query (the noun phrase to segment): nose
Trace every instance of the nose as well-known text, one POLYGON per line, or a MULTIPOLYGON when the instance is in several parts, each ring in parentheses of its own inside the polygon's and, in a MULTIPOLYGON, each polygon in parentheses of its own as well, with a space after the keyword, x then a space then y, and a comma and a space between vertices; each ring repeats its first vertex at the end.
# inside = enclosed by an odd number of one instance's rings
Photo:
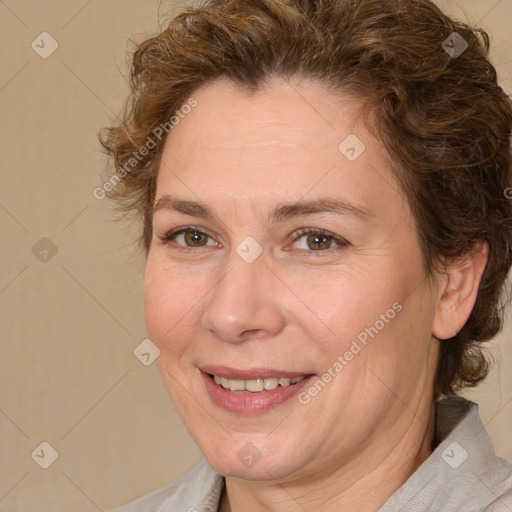
POLYGON ((267 267, 263 253, 252 263, 245 262, 235 251, 227 265, 225 271, 214 276, 215 280, 212 291, 205 297, 203 310, 200 321, 201 327, 217 338, 230 343, 240 343, 250 339, 271 337, 283 330, 285 319, 276 289, 279 281, 272 271, 267 267))

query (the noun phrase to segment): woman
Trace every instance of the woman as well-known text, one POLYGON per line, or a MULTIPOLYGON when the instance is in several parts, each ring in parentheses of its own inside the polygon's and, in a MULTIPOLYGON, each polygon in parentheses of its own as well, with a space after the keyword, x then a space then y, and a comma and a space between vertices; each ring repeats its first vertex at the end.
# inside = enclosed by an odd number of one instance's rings
POLYGON ((428 0, 208 0, 176 17, 162 33, 142 43, 134 55, 130 96, 121 125, 111 127, 101 141, 118 168, 105 190, 123 212, 143 219, 141 242, 146 255, 145 300, 147 331, 160 353, 158 365, 175 407, 205 458, 190 474, 116 511, 448 511, 512 511, 512 464, 496 456, 475 404, 456 395, 461 389, 478 384, 486 375, 488 365, 479 346, 499 333, 502 325, 506 278, 512 262, 512 208, 505 192, 512 184, 511 130, 512 108, 487 57, 489 43, 486 33, 450 19, 428 0))

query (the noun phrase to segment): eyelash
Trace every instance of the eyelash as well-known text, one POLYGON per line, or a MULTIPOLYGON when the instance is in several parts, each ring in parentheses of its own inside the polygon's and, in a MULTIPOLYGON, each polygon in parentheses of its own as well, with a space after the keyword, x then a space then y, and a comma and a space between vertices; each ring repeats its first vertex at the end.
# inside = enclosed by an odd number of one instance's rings
MULTIPOLYGON (((338 245, 338 247, 334 247, 324 250, 317 250, 299 249, 311 253, 314 257, 321 256, 340 250, 349 245, 349 242, 342 238, 320 229, 314 228, 301 228, 294 233, 294 238, 293 243, 308 235, 316 235, 328 237, 338 245)), ((186 226, 168 232, 160 238, 162 245, 167 245, 170 241, 174 239, 179 235, 190 231, 194 231, 211 239, 213 238, 199 228, 194 226, 186 226)), ((188 252, 197 250, 208 246, 201 246, 195 247, 178 245, 174 247, 177 250, 188 252)))

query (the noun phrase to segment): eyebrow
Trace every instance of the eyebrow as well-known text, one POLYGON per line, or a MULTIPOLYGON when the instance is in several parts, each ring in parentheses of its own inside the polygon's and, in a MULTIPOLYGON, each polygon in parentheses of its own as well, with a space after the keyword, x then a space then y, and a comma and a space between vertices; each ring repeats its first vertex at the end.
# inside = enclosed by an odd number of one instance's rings
MULTIPOLYGON (((279 204, 271 211, 267 219, 268 224, 271 225, 288 218, 319 213, 334 213, 340 215, 351 215, 362 220, 365 220, 376 217, 374 213, 367 209, 361 206, 353 204, 341 198, 330 198, 323 197, 310 200, 300 200, 296 202, 279 204)), ((165 195, 158 199, 152 209, 152 215, 161 210, 170 210, 188 215, 221 221, 211 208, 201 201, 182 200, 165 195)))

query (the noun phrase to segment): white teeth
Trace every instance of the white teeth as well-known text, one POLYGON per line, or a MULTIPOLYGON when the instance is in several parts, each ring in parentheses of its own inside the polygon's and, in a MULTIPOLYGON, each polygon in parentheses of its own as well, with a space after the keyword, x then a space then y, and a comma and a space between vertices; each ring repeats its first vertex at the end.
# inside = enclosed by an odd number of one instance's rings
POLYGON ((245 390, 253 392, 258 392, 263 391, 264 385, 264 379, 255 379, 253 380, 249 380, 245 381, 245 390))
POLYGON ((271 390, 275 389, 279 386, 286 387, 299 382, 305 379, 305 376, 291 378, 285 377, 279 378, 249 379, 251 380, 227 379, 227 378, 214 375, 214 381, 225 389, 228 389, 234 392, 247 391, 255 393, 265 390, 271 390))
POLYGON ((246 386, 244 381, 242 380, 229 380, 229 387, 230 391, 244 391, 246 386))
POLYGON ((264 381, 264 389, 267 390, 271 390, 277 388, 279 384, 279 379, 275 378, 265 378, 264 381))

